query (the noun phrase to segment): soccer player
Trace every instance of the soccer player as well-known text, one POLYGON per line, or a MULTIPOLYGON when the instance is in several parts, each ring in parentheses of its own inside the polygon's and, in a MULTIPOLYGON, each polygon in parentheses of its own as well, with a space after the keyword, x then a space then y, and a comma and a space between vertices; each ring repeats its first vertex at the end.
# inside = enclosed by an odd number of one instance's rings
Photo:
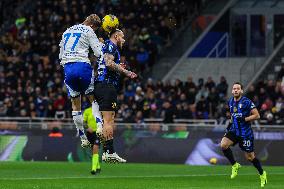
POLYGON ((92 107, 86 108, 83 114, 84 122, 87 126, 87 132, 86 134, 87 138, 91 145, 93 145, 92 150, 93 154, 92 155, 92 165, 91 174, 96 175, 94 174, 100 173, 101 170, 99 160, 99 153, 98 155, 100 143, 98 138, 97 137, 96 133, 97 127, 96 119, 94 117, 92 113, 92 107))
POLYGON ((221 143, 221 147, 224 154, 230 162, 232 164, 232 168, 231 179, 235 178, 238 173, 238 169, 242 166, 237 162, 235 160, 233 154, 229 146, 233 146, 238 143, 241 150, 245 152, 245 156, 247 160, 251 162, 258 171, 260 176, 261 186, 262 188, 267 182, 267 173, 263 170, 259 160, 256 157, 254 151, 254 137, 250 122, 259 119, 260 117, 259 113, 254 104, 251 100, 243 96, 243 88, 241 83, 237 82, 233 84, 232 91, 233 96, 228 103, 230 111, 231 117, 230 123, 227 129, 227 131, 222 139, 221 143))
POLYGON ((81 110, 81 95, 85 94, 92 103, 93 113, 98 121, 97 122, 98 126, 102 125, 101 124, 101 118, 99 110, 98 105, 94 100, 93 94, 94 84, 94 74, 92 66, 88 57, 89 51, 89 47, 91 47, 95 56, 98 58, 98 62, 102 61, 103 57, 102 52, 102 43, 100 43, 95 33, 95 31, 101 26, 101 20, 96 14, 92 14, 88 16, 82 24, 75 25, 69 28, 63 33, 61 42, 60 43, 60 50, 59 59, 61 60, 60 64, 64 67, 64 71, 65 79, 64 81, 68 91, 68 93, 71 97, 72 107, 72 114, 73 120, 79 133, 81 140, 81 147, 90 147, 90 144, 85 134, 83 124, 83 118, 81 110))
POLYGON ((102 62, 98 62, 98 73, 95 84, 94 91, 95 97, 98 102, 99 106, 99 110, 101 111, 104 125, 103 130, 98 129, 97 132, 101 139, 103 135, 104 151, 102 156, 102 160, 109 162, 127 162, 123 158, 119 157, 115 151, 113 145, 113 132, 115 113, 117 106, 117 88, 121 73, 122 74, 133 79, 137 77, 135 73, 130 71, 126 69, 124 65, 120 63, 120 55, 119 48, 121 48, 125 42, 124 35, 123 31, 116 29, 109 33, 110 39, 105 41, 102 50, 104 54, 104 59, 102 62))

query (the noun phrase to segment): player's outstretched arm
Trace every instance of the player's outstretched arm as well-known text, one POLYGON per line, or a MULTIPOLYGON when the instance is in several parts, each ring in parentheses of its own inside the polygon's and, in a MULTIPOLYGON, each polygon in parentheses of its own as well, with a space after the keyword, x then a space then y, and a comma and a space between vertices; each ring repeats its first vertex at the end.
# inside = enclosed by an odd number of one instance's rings
POLYGON ((104 59, 106 63, 106 66, 113 70, 114 71, 121 73, 131 78, 135 78, 138 76, 135 73, 125 69, 124 67, 120 65, 115 63, 114 60, 114 56, 110 54, 106 53, 104 55, 104 59))

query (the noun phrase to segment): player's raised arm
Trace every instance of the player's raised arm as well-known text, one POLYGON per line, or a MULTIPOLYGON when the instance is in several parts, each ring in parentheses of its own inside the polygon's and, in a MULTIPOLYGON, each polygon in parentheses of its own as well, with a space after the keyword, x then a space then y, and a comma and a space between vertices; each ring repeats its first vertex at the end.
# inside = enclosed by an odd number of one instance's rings
POLYGON ((127 76, 131 78, 134 78, 138 76, 135 73, 125 69, 124 67, 119 64, 116 64, 114 61, 114 56, 110 54, 106 53, 104 55, 104 59, 107 67, 113 70, 114 71, 125 74, 127 76))

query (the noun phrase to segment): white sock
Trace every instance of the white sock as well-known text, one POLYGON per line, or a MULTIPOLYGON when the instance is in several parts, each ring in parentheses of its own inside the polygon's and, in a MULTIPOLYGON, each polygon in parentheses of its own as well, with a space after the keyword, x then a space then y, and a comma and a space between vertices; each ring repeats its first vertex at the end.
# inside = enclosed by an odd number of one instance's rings
POLYGON ((72 113, 74 124, 75 124, 78 131, 79 135, 81 139, 85 139, 87 138, 84 132, 83 122, 83 118, 82 113, 81 111, 72 111, 72 113))
POLYGON ((99 110, 99 106, 97 102, 95 101, 93 101, 92 104, 92 113, 96 120, 97 126, 98 128, 102 128, 103 127, 102 118, 101 112, 99 110))

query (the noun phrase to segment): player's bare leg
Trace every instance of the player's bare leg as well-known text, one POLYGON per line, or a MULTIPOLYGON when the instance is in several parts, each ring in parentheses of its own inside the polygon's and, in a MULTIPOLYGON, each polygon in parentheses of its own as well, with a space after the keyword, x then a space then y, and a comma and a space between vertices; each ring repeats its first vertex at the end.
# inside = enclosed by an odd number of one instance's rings
POLYGON ((261 187, 264 187, 267 182, 267 175, 266 171, 263 170, 260 162, 256 157, 254 152, 246 152, 245 155, 246 159, 251 162, 258 171, 260 176, 261 187))
POLYGON ((73 98, 71 98, 72 108, 72 115, 74 123, 78 131, 81 141, 81 145, 83 148, 90 147, 90 145, 89 141, 88 141, 84 131, 83 120, 83 118, 81 108, 81 96, 73 98))
POLYGON ((102 160, 108 162, 112 162, 125 163, 126 161, 126 160, 118 156, 114 149, 113 144, 113 130, 114 124, 115 112, 113 111, 102 111, 104 127, 103 128, 103 134, 105 139, 104 148, 104 152, 102 158, 102 160))
POLYGON ((232 166, 232 168, 231 179, 235 178, 238 174, 238 170, 241 166, 240 164, 235 161, 232 151, 229 147, 233 145, 233 141, 226 137, 223 137, 221 143, 221 148, 223 152, 225 157, 229 160, 232 166))

